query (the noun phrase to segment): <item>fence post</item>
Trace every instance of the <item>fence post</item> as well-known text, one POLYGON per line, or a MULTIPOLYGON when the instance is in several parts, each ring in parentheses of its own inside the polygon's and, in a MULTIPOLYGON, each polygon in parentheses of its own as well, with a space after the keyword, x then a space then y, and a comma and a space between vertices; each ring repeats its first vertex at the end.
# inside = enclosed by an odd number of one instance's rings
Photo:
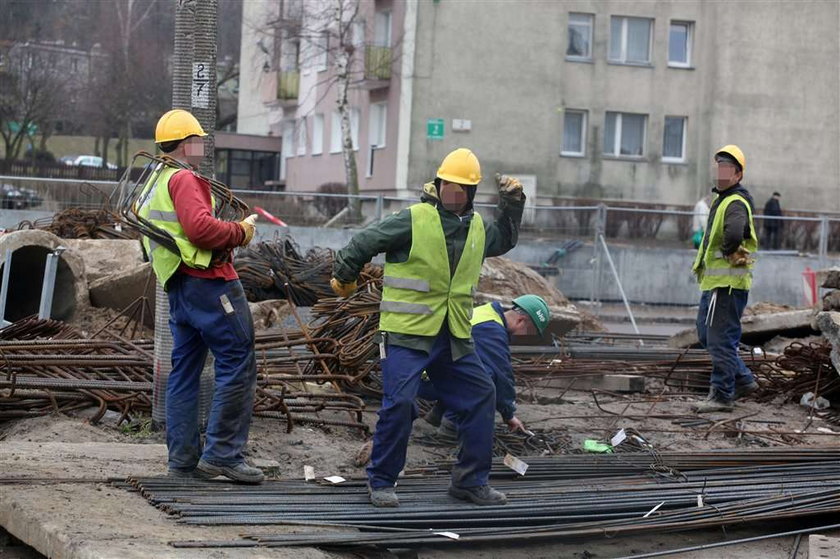
POLYGON ((827 216, 820 216, 820 227, 819 252, 819 257, 820 267, 824 268, 827 264, 828 241, 829 235, 829 222, 827 216))
POLYGON ((384 197, 382 194, 378 194, 376 202, 376 221, 381 221, 383 215, 384 203, 384 197))
POLYGON ((595 213, 595 226, 592 263, 593 269, 593 280, 591 286, 590 302, 594 313, 598 314, 595 308, 596 303, 600 303, 603 263, 601 259, 600 248, 600 237, 605 234, 607 214, 607 206, 602 203, 597 206, 595 213))

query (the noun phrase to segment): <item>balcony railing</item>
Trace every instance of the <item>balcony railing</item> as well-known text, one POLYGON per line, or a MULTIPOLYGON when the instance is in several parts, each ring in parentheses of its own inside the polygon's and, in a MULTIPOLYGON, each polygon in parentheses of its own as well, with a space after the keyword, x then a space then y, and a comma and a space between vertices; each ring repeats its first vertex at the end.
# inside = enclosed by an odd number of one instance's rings
POLYGON ((367 45, 365 55, 365 78, 371 80, 389 80, 391 76, 391 64, 392 60, 391 53, 391 48, 387 46, 367 45))
POLYGON ((282 71, 278 73, 277 90, 277 98, 280 100, 297 100, 299 89, 299 73, 296 69, 292 71, 282 71))

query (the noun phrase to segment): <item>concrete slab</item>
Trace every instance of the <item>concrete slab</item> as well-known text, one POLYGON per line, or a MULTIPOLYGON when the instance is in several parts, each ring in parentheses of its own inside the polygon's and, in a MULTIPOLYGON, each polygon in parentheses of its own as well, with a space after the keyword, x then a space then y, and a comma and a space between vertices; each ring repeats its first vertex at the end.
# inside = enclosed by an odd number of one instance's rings
MULTIPOLYGON (((153 312, 155 308, 155 300, 156 284, 150 263, 139 263, 93 281, 89 287, 91 304, 95 307, 105 307, 122 311, 137 299, 144 295, 149 298, 150 307, 153 312)), ((146 326, 154 327, 154 314, 146 317, 146 326)))
POLYGON ((827 269, 816 270, 816 282, 822 287, 835 289, 840 288, 840 267, 835 266, 827 269))
POLYGON ((335 556, 315 549, 174 549, 167 544, 174 540, 216 540, 235 539, 247 528, 240 526, 218 527, 183 526, 152 506, 138 494, 113 487, 101 480, 110 477, 123 477, 129 475, 159 475, 165 472, 166 449, 162 444, 74 443, 45 443, 8 441, 0 445, 0 471, 4 472, 0 488, 0 524, 11 534, 52 559, 126 559, 273 558, 318 559, 335 556))
POLYGON ((809 535, 809 544, 808 559, 835 559, 840 556, 840 538, 833 537, 829 537, 822 535, 809 535))
MULTIPOLYGON (((746 316, 742 317, 742 342, 757 345, 769 340, 778 335, 783 335, 789 337, 795 337, 815 334, 811 323, 815 312, 811 309, 796 310, 746 316)), ((672 336, 668 346, 680 348, 698 346, 699 342, 695 328, 689 328, 672 336)))
POLYGON ((840 313, 831 311, 817 314, 815 322, 818 327, 824 336, 828 339, 832 346, 830 355, 832 363, 836 370, 840 371, 840 313))
POLYGON ((63 243, 70 251, 81 257, 84 262, 87 281, 91 283, 98 279, 105 277, 119 271, 132 269, 143 262, 142 246, 139 240, 99 239, 64 239, 63 243))

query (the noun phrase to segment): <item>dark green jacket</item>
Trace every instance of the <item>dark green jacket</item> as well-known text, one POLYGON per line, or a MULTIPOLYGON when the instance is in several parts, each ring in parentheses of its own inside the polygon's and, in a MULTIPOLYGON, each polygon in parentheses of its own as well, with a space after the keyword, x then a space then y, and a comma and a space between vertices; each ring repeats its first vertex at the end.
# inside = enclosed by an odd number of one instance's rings
MULTIPOLYGON (((338 251, 336 255, 333 275, 339 280, 346 283, 356 280, 363 266, 379 253, 385 252, 387 262, 396 263, 405 262, 408 258, 412 242, 411 216, 409 209, 403 209, 367 227, 355 235, 346 247, 338 251)), ((524 194, 522 201, 501 196, 495 212, 495 221, 485 221, 485 257, 504 255, 516 245, 524 206, 524 194)), ((450 273, 454 273, 464 248, 473 210, 460 217, 442 207, 434 196, 424 193, 422 201, 436 206, 439 212, 446 242, 450 266, 450 273)), ((429 352, 436 337, 414 336, 389 333, 387 343, 429 352)), ((452 338, 452 355, 455 360, 474 350, 472 340, 460 340, 452 338)))

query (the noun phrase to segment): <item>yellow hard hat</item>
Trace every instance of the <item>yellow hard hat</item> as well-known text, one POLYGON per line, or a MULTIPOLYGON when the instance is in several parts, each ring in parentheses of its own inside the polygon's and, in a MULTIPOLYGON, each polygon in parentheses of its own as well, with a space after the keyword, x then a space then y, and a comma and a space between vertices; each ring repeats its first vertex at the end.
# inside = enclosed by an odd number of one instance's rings
POLYGON ((437 172, 437 177, 443 180, 463 185, 477 185, 481 180, 481 176, 480 165, 478 159, 472 151, 466 148, 458 148, 447 155, 442 162, 437 172))
POLYGON ((193 135, 202 137, 207 135, 196 118, 188 111, 180 109, 175 109, 167 112, 160 118, 157 124, 155 134, 155 141, 157 144, 181 140, 193 135))
POLYGON ((741 149, 737 145, 731 144, 723 147, 716 151, 715 156, 722 154, 726 154, 732 157, 737 161, 741 168, 742 174, 745 170, 745 157, 741 149))

